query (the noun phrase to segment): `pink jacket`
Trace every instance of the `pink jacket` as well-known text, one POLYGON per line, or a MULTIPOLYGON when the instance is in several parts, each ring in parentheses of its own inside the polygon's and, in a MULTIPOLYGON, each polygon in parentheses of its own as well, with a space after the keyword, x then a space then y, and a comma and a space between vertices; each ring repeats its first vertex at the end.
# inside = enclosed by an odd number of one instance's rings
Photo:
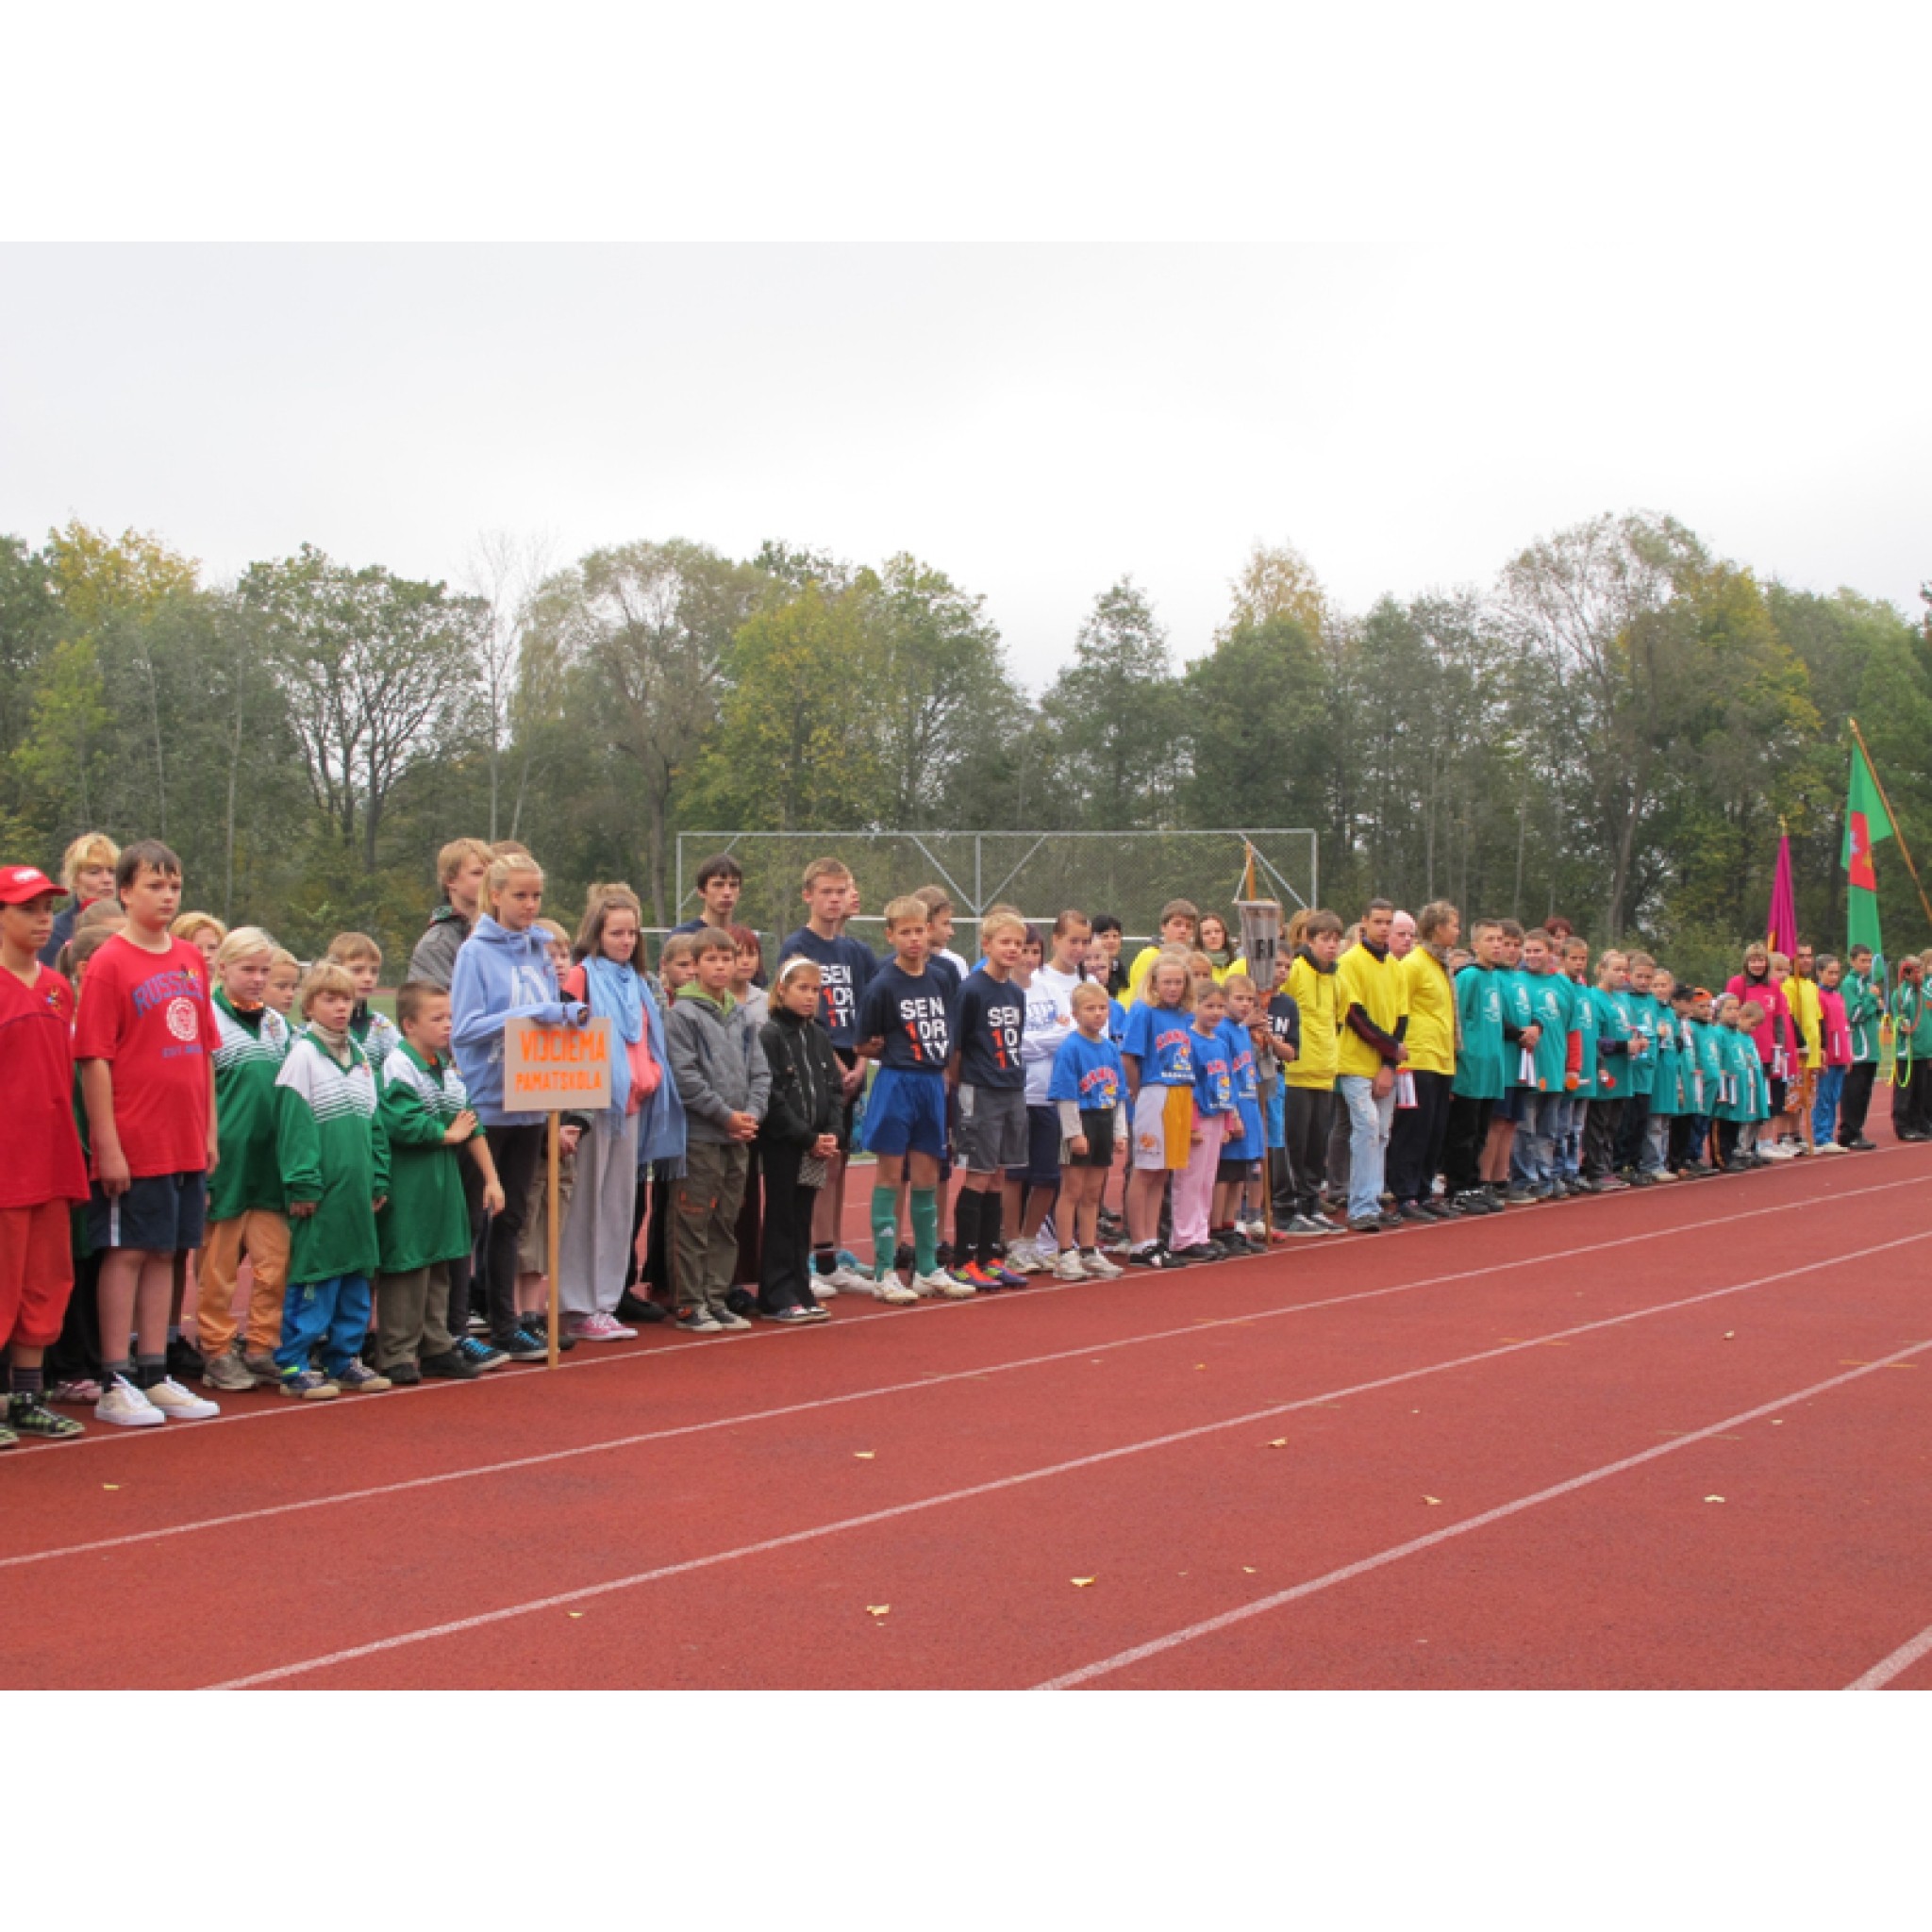
POLYGON ((1783 1046, 1787 1071, 1795 1068, 1795 1036, 1788 1006, 1782 991, 1767 978, 1761 982, 1749 980, 1740 973, 1730 979, 1725 990, 1744 1001, 1754 1002, 1764 1008, 1766 1017, 1754 1033, 1758 1058, 1767 1069, 1773 1068, 1775 1047, 1783 1046))
POLYGON ((1843 998, 1838 991, 1820 987, 1819 995, 1824 1039, 1824 1064, 1827 1066, 1850 1066, 1853 1058, 1850 1032, 1843 998))

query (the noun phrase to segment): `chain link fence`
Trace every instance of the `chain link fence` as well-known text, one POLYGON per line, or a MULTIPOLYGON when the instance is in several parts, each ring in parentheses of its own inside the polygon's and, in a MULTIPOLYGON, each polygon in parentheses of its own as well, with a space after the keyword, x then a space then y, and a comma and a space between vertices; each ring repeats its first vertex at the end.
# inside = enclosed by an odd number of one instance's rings
POLYGON ((692 918, 700 908, 695 874, 708 857, 728 852, 746 874, 739 918, 767 935, 783 935, 802 922, 801 877, 808 862, 834 856, 850 868, 858 884, 867 929, 893 897, 931 883, 944 888, 962 924, 998 902, 1017 906, 1028 919, 1050 921, 1064 908, 1116 914, 1130 939, 1154 934, 1163 902, 1181 896, 1228 916, 1241 888, 1247 851, 1254 850, 1258 895, 1279 899, 1286 911, 1318 903, 1317 835, 1307 827, 1131 832, 932 831, 824 832, 691 831, 677 835, 677 919, 692 918))

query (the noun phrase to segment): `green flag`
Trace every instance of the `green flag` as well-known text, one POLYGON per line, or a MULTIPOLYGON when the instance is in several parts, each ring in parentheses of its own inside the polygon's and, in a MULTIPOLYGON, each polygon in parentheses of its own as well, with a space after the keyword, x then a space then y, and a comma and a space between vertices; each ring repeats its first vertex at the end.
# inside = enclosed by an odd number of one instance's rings
POLYGON ((1852 758, 1842 863, 1848 874, 1848 946, 1867 945, 1876 957, 1882 953, 1873 848, 1877 841, 1892 836, 1893 826, 1861 745, 1854 745, 1852 758))

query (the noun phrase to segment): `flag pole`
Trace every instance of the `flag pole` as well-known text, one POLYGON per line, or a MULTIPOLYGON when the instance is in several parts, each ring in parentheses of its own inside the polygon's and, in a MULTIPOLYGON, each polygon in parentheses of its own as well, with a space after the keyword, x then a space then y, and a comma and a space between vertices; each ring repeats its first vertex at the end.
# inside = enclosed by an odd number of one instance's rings
POLYGON ((1855 718, 1849 718, 1848 723, 1885 809, 1901 855, 1917 890, 1927 919, 1928 926, 1932 926, 1932 901, 1928 901, 1927 896, 1905 841, 1901 824, 1890 802, 1865 741, 1855 718))

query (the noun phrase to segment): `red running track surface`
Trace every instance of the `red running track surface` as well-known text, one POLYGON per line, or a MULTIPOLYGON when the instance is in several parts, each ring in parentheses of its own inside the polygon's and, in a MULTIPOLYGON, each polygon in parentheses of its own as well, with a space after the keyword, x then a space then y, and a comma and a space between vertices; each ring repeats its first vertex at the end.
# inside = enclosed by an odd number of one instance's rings
POLYGON ((1824 1687, 1932 1684, 1932 1152, 1885 1151, 1401 1233, 1303 1244, 1254 1260, 895 1310, 841 1297, 829 1324, 710 1339, 650 1330, 635 1344, 576 1349, 564 1365, 318 1406, 225 1396, 220 1421, 23 1449, 0 1459, 0 1682, 11 1687, 1824 1687))

